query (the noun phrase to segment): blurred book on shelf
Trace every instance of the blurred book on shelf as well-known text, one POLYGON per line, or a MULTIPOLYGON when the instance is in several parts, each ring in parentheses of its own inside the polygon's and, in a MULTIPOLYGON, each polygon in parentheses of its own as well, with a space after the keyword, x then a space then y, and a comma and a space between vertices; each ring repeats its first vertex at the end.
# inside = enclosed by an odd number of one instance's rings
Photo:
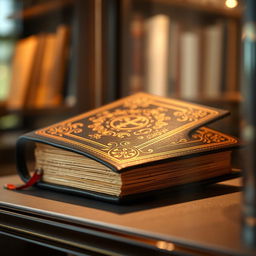
POLYGON ((180 53, 180 46, 179 48, 180 42, 180 38, 181 28, 180 24, 176 21, 173 20, 170 24, 169 37, 169 45, 168 66, 168 89, 167 94, 170 95, 176 96, 179 94, 179 90, 178 86, 180 79, 180 71, 179 67, 180 53))
POLYGON ((25 105, 26 99, 26 94, 33 79, 34 74, 33 69, 35 67, 35 63, 37 59, 37 55, 39 46, 39 37, 34 35, 29 37, 19 40, 16 45, 12 63, 12 75, 11 79, 9 92, 9 96, 7 100, 7 109, 21 109, 25 105))
POLYGON ((232 20, 228 20, 226 24, 226 54, 225 52, 226 56, 225 55, 227 61, 226 64, 226 72, 227 74, 225 84, 226 82, 226 89, 225 93, 229 95, 234 96, 238 95, 239 89, 238 82, 238 78, 237 73, 238 75, 240 59, 238 59, 240 55, 240 47, 239 49, 240 44, 240 40, 239 41, 238 38, 240 39, 239 35, 239 28, 236 23, 232 20))
POLYGON ((132 39, 131 45, 132 53, 131 68, 130 89, 131 93, 135 93, 140 91, 143 90, 144 76, 143 60, 145 56, 144 52, 145 40, 145 34, 144 19, 142 15, 136 15, 132 18, 130 26, 130 32, 132 39))
POLYGON ((200 59, 200 36, 198 30, 188 30, 182 32, 180 45, 181 49, 180 62, 180 97, 188 99, 194 99, 198 97, 199 91, 200 59))
POLYGON ((13 110, 18 110, 26 108, 30 109, 35 108, 47 108, 59 106, 64 101, 64 80, 68 61, 69 39, 69 27, 65 25, 59 25, 55 33, 39 33, 19 40, 16 45, 12 63, 12 79, 10 84, 9 95, 7 102, 7 108, 13 110))
MULTIPOLYGON (((203 99, 219 100, 221 98, 228 100, 238 100, 240 94, 238 85, 239 75, 240 17, 226 16, 221 12, 217 15, 213 14, 209 17, 203 13, 197 14, 196 20, 193 15, 182 19, 179 15, 175 13, 175 7, 180 4, 176 1, 170 1, 169 5, 164 1, 155 1, 153 7, 157 4, 165 4, 170 9, 174 7, 173 11, 164 11, 160 9, 149 14, 135 11, 131 17, 131 26, 137 22, 138 16, 140 17, 139 28, 140 31, 139 36, 135 33, 131 33, 131 45, 137 45, 139 40, 140 46, 140 54, 137 48, 131 46, 131 65, 130 94, 140 90, 154 94, 164 96, 173 96, 191 100, 199 101, 203 99), (139 77, 140 82, 140 86, 134 86, 134 77, 139 77)), ((216 7, 221 5, 226 12, 229 8, 224 5, 223 1, 218 1, 214 4, 209 1, 194 1, 190 0, 188 6, 196 4, 204 7, 206 3, 216 7)), ((179 14, 183 11, 179 8, 179 14)))
POLYGON ((218 21, 214 24, 206 26, 203 30, 204 50, 203 55, 203 80, 202 78, 203 86, 203 96, 207 98, 215 98, 219 97, 222 89, 222 83, 221 85, 222 80, 223 70, 224 65, 223 64, 223 50, 224 43, 223 39, 224 31, 224 25, 222 21, 218 21))
POLYGON ((168 16, 164 15, 155 15, 155 16, 148 18, 145 22, 146 38, 145 57, 145 81, 146 85, 145 88, 147 92, 157 95, 161 96, 165 96, 167 92, 168 84, 168 60, 169 34, 170 20, 168 16))

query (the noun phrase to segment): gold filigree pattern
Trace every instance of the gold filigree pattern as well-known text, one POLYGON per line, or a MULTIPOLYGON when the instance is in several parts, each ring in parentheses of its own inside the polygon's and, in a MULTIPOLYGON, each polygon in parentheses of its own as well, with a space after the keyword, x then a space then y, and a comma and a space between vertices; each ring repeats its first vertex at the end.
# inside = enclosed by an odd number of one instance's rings
POLYGON ((111 128, 115 129, 116 130, 133 130, 143 128, 149 123, 149 119, 148 118, 143 116, 130 115, 126 115, 124 116, 120 116, 116 118, 113 119, 110 123, 111 128))
POLYGON ((167 157, 176 156, 193 152, 198 152, 230 145, 237 142, 230 137, 215 131, 211 132, 215 134, 219 134, 227 139, 221 142, 203 143, 211 138, 212 140, 219 141, 218 136, 208 136, 200 141, 199 135, 194 135, 198 138, 187 137, 189 131, 198 127, 223 115, 223 113, 211 108, 201 106, 194 104, 171 99, 167 99, 142 93, 140 93, 114 102, 110 104, 74 117, 49 127, 36 131, 37 135, 49 142, 53 142, 60 145, 65 145, 90 155, 100 158, 118 168, 125 168, 135 164, 140 164, 149 161, 160 160, 167 157), (176 140, 176 145, 170 143, 176 140), (180 140, 185 137, 188 141, 180 140), (188 145, 177 145, 183 143, 188 145))
POLYGON ((201 142, 209 144, 212 143, 218 143, 223 142, 227 140, 227 138, 219 134, 208 131, 204 129, 201 129, 196 131, 198 132, 191 137, 200 141, 203 141, 201 142))
MULTIPOLYGON (((130 144, 130 142, 123 141, 119 143, 113 142, 107 144, 108 148, 109 146, 108 150, 107 148, 109 156, 113 157, 117 159, 130 159, 135 157, 139 155, 139 151, 134 146, 133 148, 130 144)), ((107 150, 106 149, 102 149, 105 150, 107 150)))
POLYGON ((180 140, 170 142, 171 145, 175 145, 187 143, 188 141, 188 139, 182 138, 183 139, 178 139, 180 140))
POLYGON ((116 109, 112 111, 105 111, 94 116, 88 119, 92 123, 87 126, 95 133, 89 134, 90 138, 99 139, 103 136, 111 136, 121 138, 129 137, 132 135, 138 136, 139 139, 143 139, 145 135, 146 135, 159 130, 164 126, 168 126, 168 122, 171 118, 168 114, 167 116, 168 109, 161 107, 153 107, 155 108, 145 109, 144 108, 136 109, 132 108, 128 109, 116 109))
POLYGON ((208 115, 208 112, 204 111, 205 110, 187 109, 189 110, 182 111, 178 111, 174 112, 174 116, 177 117, 177 121, 182 122, 187 122, 187 121, 191 122, 193 121, 197 121, 203 118, 208 115))
POLYGON ((124 103, 124 107, 131 108, 129 109, 145 108, 149 107, 149 106, 152 102, 153 101, 146 97, 137 97, 139 98, 134 98, 130 99, 125 102, 124 103))
POLYGON ((76 134, 81 133, 83 131, 82 127, 84 126, 83 123, 74 123, 68 122, 70 123, 64 123, 66 124, 50 127, 50 128, 46 130, 46 134, 47 133, 51 135, 61 136, 62 137, 64 135, 68 135, 73 133, 76 134))
POLYGON ((144 128, 139 130, 135 132, 134 131, 134 135, 138 135, 139 137, 143 137, 143 136, 151 133, 152 132, 152 128, 144 128))
POLYGON ((138 155, 138 151, 137 151, 133 148, 123 148, 119 147, 121 148, 116 148, 111 150, 109 153, 109 155, 115 158, 119 158, 118 159, 122 158, 126 159, 136 157, 134 156, 138 155))
POLYGON ((146 136, 147 139, 151 139, 159 136, 168 132, 168 129, 164 128, 153 132, 146 136))

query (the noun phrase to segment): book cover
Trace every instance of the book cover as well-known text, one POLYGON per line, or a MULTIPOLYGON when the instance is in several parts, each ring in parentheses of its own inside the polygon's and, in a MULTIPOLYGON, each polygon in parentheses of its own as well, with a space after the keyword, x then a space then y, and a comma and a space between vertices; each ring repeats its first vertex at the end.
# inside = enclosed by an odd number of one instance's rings
POLYGON ((118 170, 132 166, 139 163, 148 163, 148 161, 159 160, 166 158, 166 155, 172 153, 173 148, 169 150, 165 148, 161 150, 161 146, 164 146, 172 140, 179 138, 186 138, 190 131, 203 125, 219 118, 228 112, 217 109, 177 100, 164 98, 143 93, 139 93, 128 97, 124 98, 107 105, 85 113, 43 129, 38 130, 28 135, 51 144, 61 144, 64 148, 72 146, 73 150, 94 155, 94 157, 103 159, 118 170), (129 154, 120 153, 125 149, 133 153, 129 154), (119 157, 115 152, 119 152, 123 157, 119 157))

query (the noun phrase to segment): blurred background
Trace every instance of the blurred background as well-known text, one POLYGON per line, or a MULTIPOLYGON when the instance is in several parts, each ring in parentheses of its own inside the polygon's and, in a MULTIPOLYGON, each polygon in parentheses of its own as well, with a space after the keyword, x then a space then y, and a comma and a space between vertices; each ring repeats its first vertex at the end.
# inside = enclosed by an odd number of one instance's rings
POLYGON ((240 86, 242 24, 244 4, 242 0, 91 0, 84 1, 79 0, 0 0, 0 175, 15 173, 15 143, 18 136, 28 131, 39 128, 110 102, 121 97, 141 91, 167 97, 171 97, 230 110, 231 115, 211 127, 239 137, 241 95, 240 86))

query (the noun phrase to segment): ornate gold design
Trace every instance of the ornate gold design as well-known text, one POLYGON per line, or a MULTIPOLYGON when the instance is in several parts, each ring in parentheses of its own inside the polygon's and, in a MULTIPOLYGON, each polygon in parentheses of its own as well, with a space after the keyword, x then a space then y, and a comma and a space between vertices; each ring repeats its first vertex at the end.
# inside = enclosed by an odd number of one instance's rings
POLYGON ((180 140, 170 142, 171 145, 175 145, 187 143, 188 141, 188 139, 182 138, 183 139, 178 139, 180 140))
POLYGON ((200 129, 196 131, 198 132, 194 134, 193 133, 192 138, 193 138, 208 144, 211 143, 218 143, 223 142, 227 140, 228 139, 220 134, 218 134, 209 130, 207 130, 203 128, 200 129))
POLYGON ((168 121, 172 118, 167 115, 169 109, 161 107, 156 107, 148 109, 140 108, 138 109, 132 108, 126 109, 116 109, 112 111, 105 111, 89 118, 90 123, 87 127, 96 133, 89 134, 90 138, 99 139, 103 136, 111 136, 121 138, 129 137, 132 135, 138 136, 139 139, 143 139, 145 135, 149 134, 160 129, 165 126, 168 126, 168 121))
POLYGON ((135 157, 138 153, 138 151, 137 151, 133 148, 116 148, 114 149, 109 152, 110 156, 112 156, 116 158, 122 158, 126 159, 135 157))
MULTIPOLYGON (((139 155, 139 152, 137 148, 131 146, 130 143, 131 142, 123 141, 119 143, 115 142, 111 142, 106 145, 110 148, 108 148, 108 155, 117 159, 128 159, 133 158, 139 155)), ((105 150, 107 149, 102 149, 105 150)))
POLYGON ((152 105, 152 100, 151 100, 147 97, 137 97, 135 98, 131 98, 124 102, 124 107, 131 108, 131 109, 144 108, 148 108, 151 103, 152 105))
POLYGON ((207 111, 194 109, 190 108, 190 109, 183 111, 178 111, 174 112, 174 116, 177 117, 177 121, 181 122, 185 122, 187 121, 191 122, 193 121, 197 121, 203 118, 209 114, 207 111))
POLYGON ((171 141, 170 144, 173 145, 185 144, 190 143, 201 142, 207 144, 215 143, 230 142, 236 143, 236 140, 231 137, 228 137, 223 134, 219 133, 216 131, 210 130, 209 128, 201 127, 200 129, 196 130, 196 133, 192 135, 192 140, 190 139, 183 138, 179 139, 176 141, 171 141))
POLYGON ((134 135, 139 135, 137 136, 143 137, 143 135, 146 135, 151 133, 152 132, 152 128, 144 128, 142 129, 141 129, 137 131, 134 132, 134 135))
POLYGON ((69 122, 62 125, 55 126, 51 127, 50 128, 46 130, 46 133, 53 135, 60 136, 72 134, 72 133, 77 134, 82 132, 83 131, 82 127, 84 126, 83 123, 73 123, 69 122))
MULTIPOLYGON (((170 144, 171 139, 180 133, 186 136, 186 132, 200 125, 223 114, 215 110, 193 104, 171 99, 167 99, 146 94, 140 93, 114 102, 110 104, 82 114, 74 117, 52 126, 37 131, 36 134, 42 137, 47 141, 68 145, 76 150, 90 154, 100 158, 116 167, 118 169, 124 168, 134 164, 140 164, 148 161, 159 160, 168 157, 183 155, 187 153, 196 152, 227 146, 238 142, 226 136, 227 140, 220 143, 204 143, 198 139, 192 138, 188 138, 187 146, 181 147, 170 144), (130 144, 120 144, 124 141, 132 143, 130 144), (118 144, 109 143, 113 141, 118 144)), ((185 143, 185 141, 180 140, 179 143, 185 143)), ((214 131, 212 133, 219 133, 214 131)))
POLYGON ((120 116, 111 121, 110 124, 111 127, 116 130, 131 130, 143 128, 149 123, 149 119, 147 117, 141 116, 131 115, 127 115, 125 116, 120 116))
POLYGON ((145 137, 148 139, 151 139, 159 136, 168 132, 169 130, 166 128, 164 128, 153 132, 145 137))
POLYGON ((141 153, 148 154, 153 153, 153 149, 150 148, 145 150, 139 149, 136 147, 132 146, 130 142, 128 141, 123 141, 119 143, 115 142, 111 142, 107 144, 107 147, 109 148, 102 148, 102 150, 107 151, 107 153, 110 157, 114 157, 114 158, 119 160, 123 159, 124 160, 128 159, 135 158, 141 153))

